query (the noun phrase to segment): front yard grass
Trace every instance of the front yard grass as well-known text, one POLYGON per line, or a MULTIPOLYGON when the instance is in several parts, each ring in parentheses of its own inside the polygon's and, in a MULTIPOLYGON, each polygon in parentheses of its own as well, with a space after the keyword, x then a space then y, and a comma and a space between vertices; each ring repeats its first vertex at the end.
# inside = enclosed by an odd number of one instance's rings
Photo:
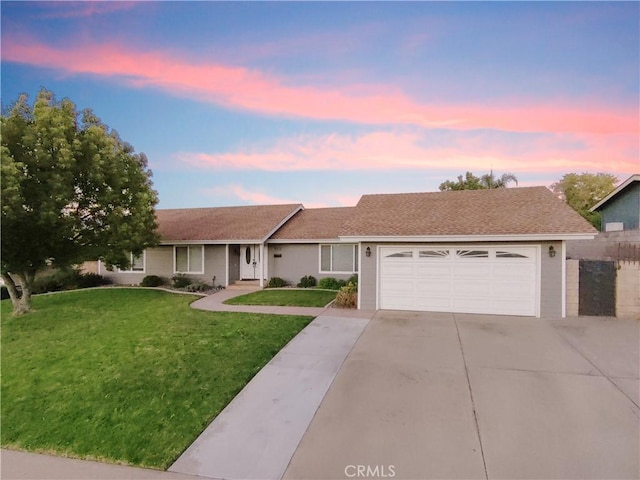
POLYGON ((306 289, 297 290, 284 288, 286 289, 272 289, 262 290, 239 296, 227 300, 223 303, 233 305, 256 305, 279 306, 324 307, 336 298, 337 291, 306 289))
POLYGON ((10 301, 2 301, 2 366, 1 443, 3 447, 166 469, 258 371, 294 336, 311 321, 313 317, 203 312, 189 308, 194 296, 140 289, 102 289, 33 297, 34 312, 24 317, 12 318, 10 301))

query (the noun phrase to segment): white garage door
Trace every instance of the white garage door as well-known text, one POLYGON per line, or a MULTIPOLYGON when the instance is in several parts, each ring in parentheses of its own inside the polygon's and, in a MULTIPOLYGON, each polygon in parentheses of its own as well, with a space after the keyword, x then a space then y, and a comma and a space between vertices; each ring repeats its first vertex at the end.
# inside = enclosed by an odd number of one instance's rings
POLYGON ((536 316, 539 280, 538 267, 538 247, 481 247, 475 246, 445 247, 420 246, 416 247, 381 247, 379 251, 380 259, 379 294, 381 309, 475 313, 536 316))

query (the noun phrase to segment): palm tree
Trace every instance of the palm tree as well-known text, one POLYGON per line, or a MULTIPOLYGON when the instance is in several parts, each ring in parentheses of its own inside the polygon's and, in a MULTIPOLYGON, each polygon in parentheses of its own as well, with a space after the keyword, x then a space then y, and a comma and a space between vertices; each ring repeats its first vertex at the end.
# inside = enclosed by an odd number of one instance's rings
POLYGON ((496 179, 492 170, 489 174, 482 175, 480 182, 484 188, 489 189, 502 188, 506 188, 510 182, 515 182, 516 186, 518 185, 518 181, 515 175, 511 173, 506 173, 497 178, 496 179))

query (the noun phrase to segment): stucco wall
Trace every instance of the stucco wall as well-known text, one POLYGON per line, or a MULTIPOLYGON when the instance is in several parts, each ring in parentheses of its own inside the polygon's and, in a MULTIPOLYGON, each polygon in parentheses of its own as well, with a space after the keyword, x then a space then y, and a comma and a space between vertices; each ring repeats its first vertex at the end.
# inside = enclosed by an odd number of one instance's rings
POLYGON ((281 278, 293 285, 297 284, 303 276, 311 275, 319 280, 326 277, 333 277, 339 279, 347 280, 352 274, 325 273, 319 273, 320 265, 320 252, 318 244, 269 244, 268 249, 268 276, 281 278))
POLYGON ((562 242, 543 242, 541 245, 541 274, 540 317, 562 317, 562 312, 563 290, 562 292, 563 274, 562 265, 564 261, 562 257, 562 242), (549 257, 549 247, 552 245, 556 253, 555 257, 549 257))
MULTIPOLYGON (((174 271, 173 258, 174 253, 173 246, 160 246, 145 250, 145 272, 131 272, 107 271, 103 264, 99 272, 104 276, 111 279, 115 284, 138 285, 146 275, 157 275, 169 280, 175 275, 174 271)), ((214 275, 217 277, 216 284, 223 284, 225 280, 225 245, 206 245, 204 248, 204 274, 188 274, 189 277, 211 284, 214 275)))
POLYGON ((359 290, 359 294, 360 308, 364 310, 375 310, 377 307, 376 300, 377 278, 378 274, 377 267, 377 244, 369 243, 363 243, 361 247, 361 256, 360 263, 361 273, 358 286, 359 290), (365 252, 367 247, 371 247, 371 257, 366 257, 365 252))
MULTIPOLYGON (((541 271, 540 300, 540 317, 560 317, 562 313, 562 242, 556 242, 535 242, 509 243, 513 245, 541 245, 540 264, 541 271), (550 246, 554 247, 556 254, 553 258, 549 257, 548 251, 550 246)), ((394 245, 388 243, 384 244, 362 243, 362 253, 370 246, 373 255, 368 258, 363 254, 361 261, 361 272, 359 284, 360 296, 360 309, 375 309, 377 305, 377 247, 384 245, 394 245)), ((505 245, 505 242, 490 242, 483 245, 505 245)), ((442 245, 457 245, 451 242, 444 244, 429 244, 433 246, 442 245)))
POLYGON ((619 262, 616 280, 616 316, 619 318, 632 318, 640 321, 640 262, 619 262))
POLYGON ((566 277, 566 309, 566 316, 579 316, 579 260, 572 260, 567 260, 566 277))

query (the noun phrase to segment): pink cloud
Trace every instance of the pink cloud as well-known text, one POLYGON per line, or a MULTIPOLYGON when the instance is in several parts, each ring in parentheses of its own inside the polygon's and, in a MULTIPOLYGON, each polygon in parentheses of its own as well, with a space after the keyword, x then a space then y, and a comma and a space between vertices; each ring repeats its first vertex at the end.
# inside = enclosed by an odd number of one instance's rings
POLYGON ((252 69, 215 63, 197 63, 159 52, 137 52, 118 45, 108 44, 96 45, 84 44, 66 48, 58 48, 42 44, 28 38, 3 40, 2 60, 56 69, 72 74, 88 74, 116 78, 138 88, 153 87, 170 93, 233 108, 269 115, 327 120, 338 120, 366 124, 384 124, 411 125, 462 130, 479 129, 495 129, 507 131, 530 132, 637 133, 640 127, 637 108, 633 105, 625 109, 589 104, 571 105, 544 104, 524 101, 517 105, 493 105, 420 104, 392 86, 376 85, 349 85, 344 87, 322 88, 291 85, 295 79, 280 78, 252 69))
POLYGON ((294 199, 275 196, 253 190, 250 190, 239 184, 230 184, 199 191, 200 193, 211 196, 218 199, 222 196, 235 199, 242 203, 262 205, 279 204, 289 204, 302 203, 307 208, 320 208, 330 206, 354 206, 360 198, 356 195, 340 195, 332 194, 330 198, 309 201, 309 198, 301 199, 294 199))
POLYGON ((632 173, 638 169, 638 149, 636 136, 624 134, 605 136, 573 136, 570 142, 561 143, 556 139, 543 138, 530 140, 520 145, 515 144, 513 139, 484 138, 481 134, 470 139, 465 138, 449 146, 438 146, 424 142, 422 137, 414 132, 399 132, 379 131, 356 136, 334 134, 322 136, 307 135, 282 139, 267 149, 247 149, 240 151, 219 153, 185 152, 177 154, 178 159, 195 167, 228 170, 309 171, 451 169, 461 171, 487 171, 492 168, 497 171, 530 172, 608 171, 632 173))

